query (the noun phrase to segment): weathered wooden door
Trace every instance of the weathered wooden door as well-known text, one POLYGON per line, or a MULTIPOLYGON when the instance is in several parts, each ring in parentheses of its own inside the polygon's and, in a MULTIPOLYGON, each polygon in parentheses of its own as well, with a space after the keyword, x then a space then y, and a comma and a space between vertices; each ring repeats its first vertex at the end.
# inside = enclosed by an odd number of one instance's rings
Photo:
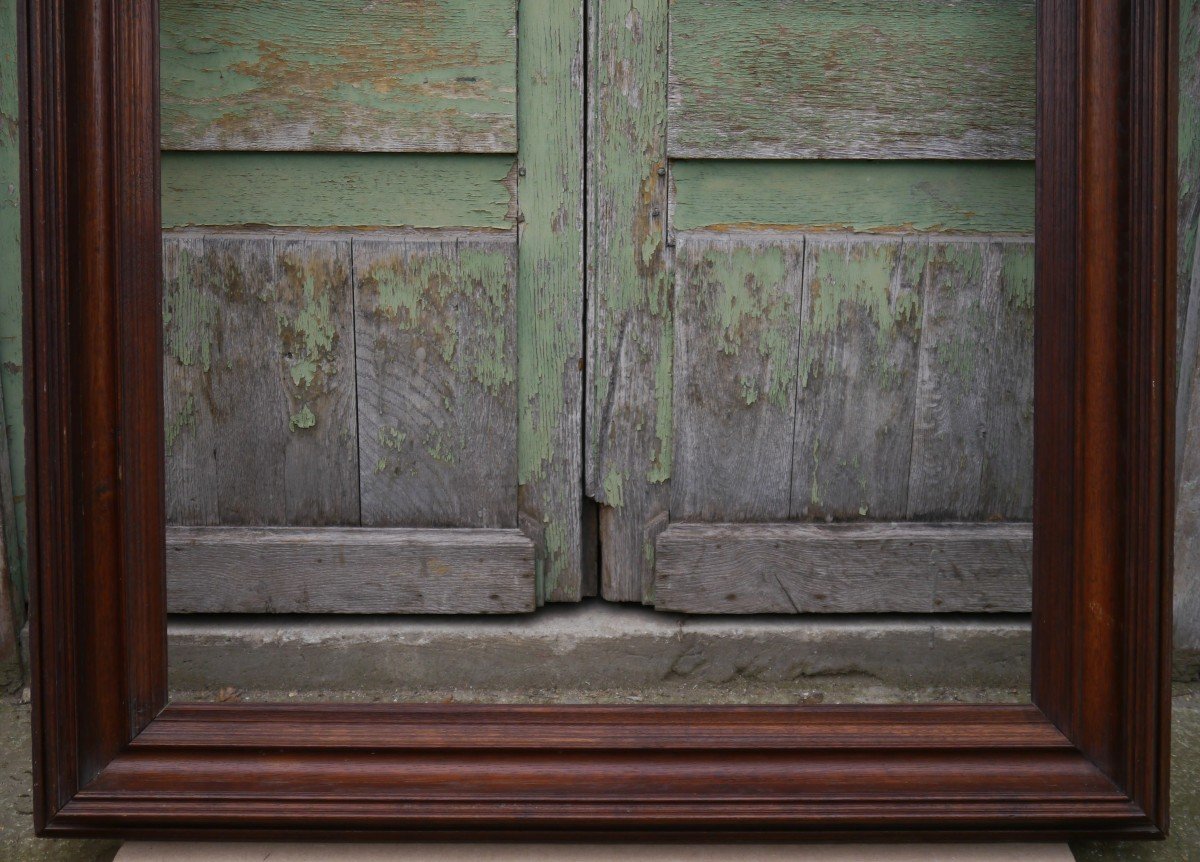
POLYGON ((302 0, 162 0, 165 324, 170 606, 184 612, 511 612, 532 610, 540 600, 576 600, 584 589, 581 463, 583 180, 583 4, 508 0, 336 0, 320 4, 302 0))
POLYGON ((1028 607, 1031 429, 1033 0, 999 0, 428 0, 424 2, 163 0, 163 143, 171 607, 184 611, 513 612, 588 595, 694 612, 1020 610, 1028 607))
POLYGON ((600 504, 602 595, 691 612, 1028 610, 1032 421, 1034 3, 1005 0, 593 0, 590 86, 587 490, 600 504))

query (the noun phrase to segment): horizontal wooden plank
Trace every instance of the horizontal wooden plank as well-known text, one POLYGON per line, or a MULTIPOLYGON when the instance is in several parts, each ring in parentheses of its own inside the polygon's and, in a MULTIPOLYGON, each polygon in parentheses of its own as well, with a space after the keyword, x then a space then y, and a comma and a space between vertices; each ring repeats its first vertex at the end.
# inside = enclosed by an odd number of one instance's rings
POLYGON ((507 613, 532 611, 535 605, 533 543, 516 530, 471 529, 295 528, 180 527, 167 528, 168 611, 177 613, 507 613))
POLYGON ((513 204, 511 176, 514 164, 510 156, 307 153, 193 153, 169 152, 162 154, 163 227, 238 225, 314 227, 336 226, 512 228, 513 204))
POLYGON ((160 9, 163 146, 168 149, 289 150, 337 150, 515 152, 516 0, 424 0, 420 2, 363 3, 358 0, 255 0, 164 0, 160 9))
POLYGON ((674 0, 670 6, 670 86, 668 152, 671 157, 728 158, 913 158, 1028 159, 1033 153, 1035 96, 1035 3, 1031 0, 813 0, 674 0))
POLYGON ((753 161, 684 160, 671 163, 673 230, 721 227, 782 227, 809 230, 873 232, 1032 233, 1034 209, 1034 167, 1032 162, 876 161, 753 161))
POLYGON ((672 524, 656 540, 655 605, 657 609, 697 613, 1028 612, 1031 600, 1032 531, 1029 524, 929 524, 908 522, 861 524, 672 524))

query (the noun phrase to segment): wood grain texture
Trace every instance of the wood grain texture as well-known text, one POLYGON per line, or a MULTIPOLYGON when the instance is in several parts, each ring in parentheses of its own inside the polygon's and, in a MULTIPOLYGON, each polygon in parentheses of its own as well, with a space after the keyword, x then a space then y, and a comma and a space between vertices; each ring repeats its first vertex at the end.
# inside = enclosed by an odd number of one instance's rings
POLYGON ((1032 459, 1032 411, 1027 400, 1031 392, 1032 275, 1027 244, 964 240, 959 242, 930 242, 923 305, 908 506, 908 516, 919 519, 960 518, 983 520, 1028 517, 1031 505, 1032 459))
POLYGON ((1200 372, 1200 222, 1200 1, 1186 0, 1180 4, 1179 61, 1178 179, 1179 202, 1178 206, 1177 261, 1179 330, 1178 337, 1178 388, 1176 421, 1177 473, 1177 509, 1175 552, 1177 579, 1174 606, 1176 648, 1200 654, 1200 372))
POLYGON ((595 594, 595 549, 584 547, 582 470, 584 317, 584 0, 521 0, 519 17, 518 110, 521 174, 518 183, 520 213, 518 257, 517 328, 518 480, 522 526, 536 542, 539 574, 538 595, 542 601, 578 601, 584 593, 595 594))
POLYGON ((689 232, 678 236, 675 256, 674 447, 670 510, 672 520, 786 520, 789 507, 793 428, 796 414, 796 377, 804 248, 804 235, 775 236, 767 234, 732 235, 689 232))
POLYGON ((601 594, 612 601, 647 601, 652 579, 655 533, 665 525, 672 452, 671 375, 673 332, 670 280, 665 256, 666 188, 666 61, 668 9, 660 0, 590 0, 592 26, 589 115, 588 284, 588 384, 585 463, 585 492, 600 504, 601 594))
POLYGON ((437 232, 354 239, 355 323, 359 402, 360 479, 363 526, 480 527, 517 527, 516 278, 516 236, 437 232))
POLYGON ((785 0, 676 0, 671 6, 669 155, 676 158, 925 158, 1029 159, 1034 144, 1034 4, 1028 0, 979 0, 969 3, 922 0, 823 0, 799 5, 785 0))
POLYGON ((917 345, 921 332, 922 282, 926 261, 926 241, 920 238, 870 238, 812 235, 808 240, 804 264, 804 298, 797 384, 794 453, 791 475, 790 515, 801 518, 872 519, 904 518, 908 499, 917 367, 917 345))
POLYGON ((655 595, 656 609, 697 613, 834 613, 1027 612, 1030 606, 1032 530, 1027 524, 944 524, 885 523, 820 525, 791 524, 673 524, 658 537, 655 595))
POLYGON ((349 239, 233 234, 173 234, 164 238, 165 282, 163 310, 168 504, 168 520, 178 524, 321 525, 359 522, 353 317, 349 239))
POLYGON ((426 0, 422 2, 363 3, 345 0, 315 4, 302 0, 239 3, 234 0, 167 0, 161 5, 162 138, 165 149, 513 152, 516 145, 516 0, 426 0))
POLYGON ((512 195, 509 175, 514 167, 510 156, 340 153, 167 153, 162 154, 162 213, 164 227, 246 225, 293 227, 475 227, 502 230, 511 228, 512 195))
MULTIPOLYGON (((16 582, 12 575, 13 560, 20 564, 19 548, 15 547, 18 530, 15 514, 15 505, 10 471, 11 467, 6 434, 0 432, 0 693, 10 693, 19 689, 25 682, 18 640, 18 632, 23 621, 22 602, 19 606, 14 600, 16 582)), ((0 407, 0 424, 5 416, 0 407)))
POLYGON ((671 162, 671 227, 676 231, 720 227, 769 228, 890 233, 925 232, 1004 234, 1033 232, 1034 165, 1027 161, 982 162, 955 160, 689 160, 671 162))
POLYGON ((167 532, 167 600, 170 613, 513 613, 534 610, 534 545, 517 530, 447 529, 170 527, 167 532))

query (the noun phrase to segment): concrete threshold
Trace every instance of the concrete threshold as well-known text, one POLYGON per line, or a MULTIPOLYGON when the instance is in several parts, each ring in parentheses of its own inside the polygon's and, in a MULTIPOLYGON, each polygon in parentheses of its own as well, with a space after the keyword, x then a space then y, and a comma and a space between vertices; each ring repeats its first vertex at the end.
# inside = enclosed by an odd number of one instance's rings
POLYGON ((327 699, 361 701, 459 700, 477 702, 691 702, 793 703, 958 700, 1025 700, 1028 696, 1030 641, 1028 619, 1018 616, 689 616, 663 613, 637 606, 591 601, 569 606, 551 606, 529 615, 488 617, 220 616, 172 617, 169 628, 170 682, 176 696, 227 699, 327 699))

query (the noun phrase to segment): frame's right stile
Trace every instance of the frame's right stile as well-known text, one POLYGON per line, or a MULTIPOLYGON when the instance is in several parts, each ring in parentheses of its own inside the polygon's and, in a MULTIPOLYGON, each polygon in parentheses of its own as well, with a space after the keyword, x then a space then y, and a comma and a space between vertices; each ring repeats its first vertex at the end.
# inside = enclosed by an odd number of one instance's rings
POLYGON ((25 0, 27 347, 37 825, 43 834, 135 837, 514 838, 1046 838, 1161 835, 1167 824, 1173 350, 1173 0, 1041 0, 1039 24, 1034 705, 819 707, 570 707, 177 705, 166 707, 158 202, 156 0, 25 0))

